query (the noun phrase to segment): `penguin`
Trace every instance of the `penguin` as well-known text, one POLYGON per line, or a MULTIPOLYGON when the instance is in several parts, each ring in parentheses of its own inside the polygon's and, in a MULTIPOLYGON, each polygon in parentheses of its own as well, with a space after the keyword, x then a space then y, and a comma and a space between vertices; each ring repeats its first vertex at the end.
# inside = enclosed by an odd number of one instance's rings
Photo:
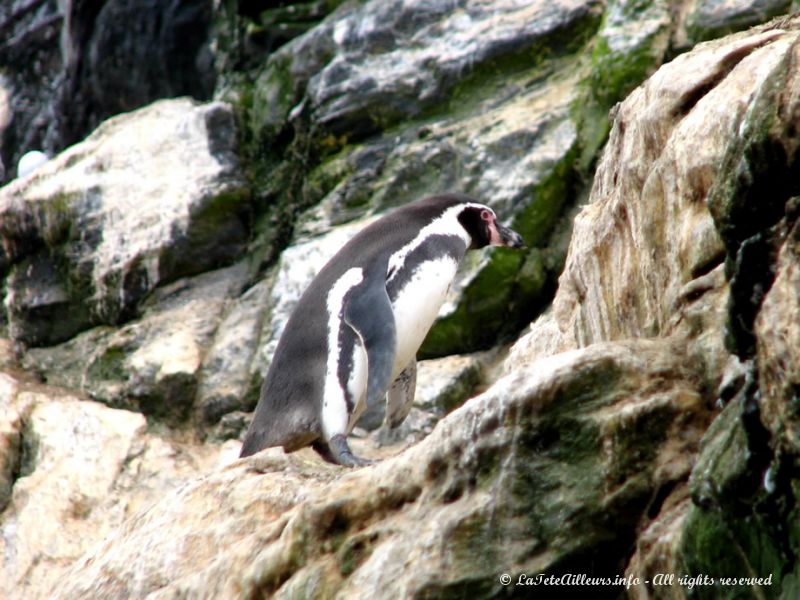
POLYGON ((239 456, 246 457, 268 447, 282 446, 287 453, 311 445, 327 462, 352 467, 373 463, 352 453, 346 438, 365 409, 386 398, 385 421, 394 428, 406 418, 413 402, 416 378, 416 353, 437 316, 456 273, 457 267, 469 249, 497 246, 524 248, 522 236, 499 223, 493 209, 464 194, 446 193, 411 202, 368 225, 340 249, 319 272, 299 300, 280 338, 239 456))

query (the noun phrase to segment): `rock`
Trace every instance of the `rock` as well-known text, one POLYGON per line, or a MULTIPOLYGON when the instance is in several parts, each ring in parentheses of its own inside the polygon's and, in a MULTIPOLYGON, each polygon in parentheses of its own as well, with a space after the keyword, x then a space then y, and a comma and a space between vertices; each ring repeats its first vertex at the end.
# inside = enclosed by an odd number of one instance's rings
POLYGON ((145 106, 160 98, 190 96, 199 100, 210 100, 215 85, 214 58, 209 43, 213 5, 205 0, 114 0, 104 2, 96 14, 89 39, 78 37, 76 28, 69 32, 75 35, 70 40, 75 46, 72 52, 87 62, 87 66, 78 71, 77 94, 85 96, 88 104, 97 103, 93 113, 83 118, 98 123, 109 116, 145 106))
MULTIPOLYGON (((786 475, 777 464, 767 468, 772 453, 757 411, 753 409, 751 393, 754 381, 751 377, 749 384, 729 403, 705 433, 689 483, 690 499, 683 488, 671 495, 670 508, 651 524, 629 568, 629 574, 634 568, 644 578, 653 578, 658 573, 671 572, 686 577, 704 576, 704 583, 697 587, 697 596, 704 598, 718 597, 720 591, 758 596, 776 589, 791 596, 796 590, 797 565, 785 555, 798 511, 785 505, 789 489, 777 490, 776 483, 786 475), (749 578, 754 583, 726 583, 730 578, 749 578)), ((647 598, 654 587, 641 584, 634 597, 647 598)))
POLYGON ((505 363, 505 373, 510 373, 528 363, 565 351, 575 349, 577 346, 571 338, 563 333, 551 309, 549 309, 533 322, 514 344, 510 349, 508 358, 505 363))
POLYGON ((220 418, 218 423, 208 432, 208 439, 215 441, 242 440, 252 419, 252 415, 241 411, 233 411, 225 414, 220 418))
POLYGON ((107 122, 85 141, 43 165, 35 176, 13 182, 0 190, 0 234, 10 268, 5 306, 11 336, 32 346, 57 344, 96 324, 116 324, 131 319, 144 297, 160 284, 231 262, 242 250, 246 235, 245 214, 248 189, 240 173, 236 156, 236 138, 231 111, 223 104, 197 105, 188 100, 166 101, 107 122))
POLYGON ((6 281, 6 292, 3 306, 10 335, 15 340, 26 343, 56 342, 70 337, 90 320, 88 308, 81 299, 69 297, 68 281, 45 253, 37 253, 11 266, 6 281))
POLYGON ((800 390, 800 296, 798 292, 800 286, 800 229, 795 212, 793 225, 787 233, 776 262, 775 279, 764 299, 755 321, 755 332, 757 340, 757 356, 761 395, 759 403, 763 421, 781 452, 791 455, 800 454, 800 415, 797 410, 798 394, 800 390))
POLYGON ((364 433, 371 441, 373 448, 387 448, 395 450, 417 442, 428 436, 433 430, 440 419, 434 412, 413 406, 403 422, 394 429, 386 426, 382 421, 386 410, 381 406, 375 417, 366 412, 359 421, 359 426, 365 428, 364 433))
POLYGON ((588 72, 579 64, 560 72, 563 62, 577 58, 599 17, 599 4, 566 1, 555 4, 536 3, 524 6, 509 2, 466 6, 457 10, 422 2, 368 2, 361 5, 344 5, 317 27, 287 44, 271 56, 255 85, 255 105, 250 112, 252 134, 267 147, 294 129, 296 151, 311 145, 321 150, 301 164, 284 163, 290 176, 299 169, 313 167, 303 185, 294 192, 275 192, 314 205, 297 219, 299 238, 377 213, 440 190, 455 189, 472 194, 494 207, 503 221, 511 223, 535 249, 526 262, 523 254, 498 251, 473 257, 453 287, 447 310, 433 329, 422 350, 426 358, 484 349, 531 318, 531 307, 546 302, 563 257, 555 243, 545 251, 580 178, 574 161, 580 151, 582 80, 588 72), (562 31, 570 31, 561 54, 552 58, 545 50, 562 31))
POLYGON ((675 38, 679 47, 688 48, 699 42, 719 37, 757 25, 767 19, 791 12, 791 3, 784 0, 760 0, 755 2, 738 0, 702 0, 695 3, 687 3, 679 15, 675 38))
POLYGON ((142 317, 118 329, 104 327, 94 328, 61 345, 28 350, 23 361, 26 368, 40 374, 48 383, 80 390, 96 400, 112 406, 141 412, 177 425, 199 411, 207 410, 202 402, 221 393, 217 388, 226 382, 202 377, 207 370, 216 375, 224 365, 216 364, 209 366, 208 362, 218 360, 221 344, 215 337, 224 319, 230 297, 235 296, 244 286, 246 271, 242 264, 178 281, 158 288, 151 297, 142 317), (200 380, 204 381, 203 393, 198 401, 198 389, 200 380))
POLYGON ((17 367, 19 358, 18 354, 18 350, 12 340, 0 338, 0 369, 12 368, 17 367))
MULTIPOLYGON (((540 573, 567 564, 577 570, 590 568, 586 553, 612 548, 621 524, 633 524, 657 488, 687 475, 705 415, 700 396, 686 382, 690 379, 675 347, 660 341, 603 344, 547 359, 504 379, 445 418, 429 437, 407 451, 372 468, 341 474, 340 470, 298 453, 287 457, 279 450, 269 451, 217 471, 171 493, 158 506, 143 512, 68 571, 53 592, 55 598, 86 598, 112 595, 131 597, 210 594, 220 599, 264 594, 274 597, 332 595, 391 598, 401 586, 409 597, 475 588, 494 595, 503 592, 497 574, 510 569, 540 573), (161 545, 163 539, 171 539, 170 552, 156 552, 143 564, 140 549, 161 545), (568 421, 573 434, 557 442, 553 427, 568 421), (650 436, 654 427, 663 433, 654 445, 650 436), (647 438, 647 450, 631 454, 647 438), (235 552, 217 552, 219 548, 236 548, 235 552)), ((614 565, 592 559, 594 572, 613 572, 614 565)))
POLYGON ((202 468, 208 468, 218 460, 218 449, 177 443, 146 433, 146 422, 141 414, 112 409, 76 396, 66 390, 38 385, 4 372, 0 372, 0 493, 0 548, 5 559, 0 565, 0 575, 5 589, 29 597, 44 597, 43 589, 59 583, 62 566, 72 562, 98 540, 117 528, 133 513, 137 512, 202 468))
POLYGON ((536 3, 522 6, 509 2, 494 3, 492 7, 474 5, 454 12, 448 6, 419 2, 393 2, 372 2, 337 13, 312 31, 284 47, 270 59, 274 67, 266 72, 257 84, 259 103, 269 112, 259 115, 260 127, 279 125, 295 104, 302 101, 304 110, 313 111, 315 120, 335 135, 359 135, 380 129, 402 117, 415 117, 446 99, 464 72, 487 68, 504 60, 525 62, 525 56, 540 50, 559 29, 592 15, 592 5, 584 2, 536 3), (281 70, 290 77, 279 80, 276 70, 281 70), (277 108, 269 99, 278 99, 277 108))
POLYGON ((217 67, 217 89, 233 94, 242 74, 246 76, 257 70, 264 58, 289 41, 313 28, 342 2, 342 0, 293 0, 265 6, 247 3, 223 4, 215 6, 215 20, 212 34, 215 59, 217 67))
MULTIPOLYGON (((604 21, 597 36, 597 41, 592 53, 592 71, 591 80, 592 98, 597 104, 597 115, 593 117, 587 127, 593 123, 601 126, 605 124, 604 114, 617 102, 624 98, 662 63, 669 47, 673 19, 669 3, 658 0, 643 2, 623 0, 610 2, 604 21)), ((604 127, 593 134, 604 137, 608 132, 604 127)))
POLYGON ((670 593, 681 598, 681 588, 686 587, 681 585, 677 574, 681 573, 681 566, 677 561, 676 543, 686 525, 688 514, 691 509, 691 501, 685 486, 681 486, 669 494, 658 515, 658 519, 653 520, 639 535, 636 544, 636 550, 624 574, 628 581, 638 582, 626 590, 629 598, 636 600, 645 600, 660 592, 667 598, 670 593), (658 583, 659 589, 654 585, 648 585, 645 581, 658 583))
POLYGON ((215 423, 229 414, 238 423, 238 410, 251 410, 255 407, 264 375, 263 357, 258 354, 263 342, 261 338, 264 323, 270 313, 271 306, 267 300, 271 282, 268 278, 252 287, 236 299, 228 302, 227 310, 216 328, 213 341, 204 356, 201 374, 198 383, 197 408, 204 423, 215 423))
MULTIPOLYGON (((4 139, 6 130, 13 116, 13 110, 10 104, 11 90, 8 80, 4 76, 0 76, 0 139, 4 139)), ((0 154, 0 181, 5 181, 7 168, 4 157, 0 154)))
MULTIPOLYGON (((591 199, 576 220, 573 239, 551 312, 539 320, 514 348, 507 369, 513 373, 524 366, 526 354, 581 348, 627 338, 686 339, 686 360, 701 366, 698 373, 709 400, 725 406, 704 435, 688 486, 680 481, 658 493, 663 505, 650 510, 626 573, 643 579, 632 597, 719 597, 726 577, 772 578, 773 589, 792 595, 797 587, 795 530, 797 490, 791 465, 796 459, 797 425, 786 409, 797 377, 797 353, 791 341, 797 328, 796 236, 797 154, 797 77, 793 66, 800 43, 798 20, 784 20, 723 41, 706 44, 662 67, 618 108, 609 141, 598 169, 591 199), (714 587, 671 586, 667 592, 652 582, 655 574, 672 572, 676 577, 705 574, 717 581, 714 587)), ((749 587, 758 596, 767 588, 755 584, 749 587)))
POLYGON ((477 388, 486 381, 486 373, 491 357, 485 354, 474 355, 456 356, 419 362, 415 400, 415 405, 425 410, 433 412, 439 416, 444 416, 461 405, 468 398, 472 396, 477 388))
POLYGON ((214 58, 209 44, 213 5, 206 0, 173 1, 133 0, 104 0, 92 3, 9 0, 0 9, 0 28, 4 33, 0 54, 0 62, 14 110, 7 126, 2 128, 1 161, 7 167, 0 183, 5 183, 15 175, 7 166, 15 165, 26 151, 38 148, 54 155, 84 138, 104 120, 114 115, 141 107, 161 98, 188 95, 201 100, 210 100, 215 83, 214 58))
MULTIPOLYGON (((562 341, 549 343, 563 350, 606 340, 669 335, 686 326, 695 332, 722 330, 728 291, 722 268, 727 255, 721 214, 726 208, 714 208, 730 192, 726 186, 730 180, 718 166, 733 159, 729 132, 746 126, 755 116, 752 106, 785 75, 783 64, 792 40, 777 29, 767 29, 686 55, 661 68, 645 85, 635 91, 620 107, 597 174, 591 201, 576 218, 573 240, 552 310, 562 341), (645 213, 662 212, 668 208, 677 218, 654 223, 645 213), (631 128, 631 121, 658 123, 658 128, 631 128), (717 86, 705 89, 697 81, 719 81, 717 86), (583 260, 594 255, 605 257, 603 262, 583 260), (654 93, 660 96, 659 102, 651 102, 654 93), (607 268, 611 260, 616 268, 607 268)), ((723 340, 706 338, 705 343, 719 345, 723 340)), ((551 320, 542 323, 552 333, 551 320)))

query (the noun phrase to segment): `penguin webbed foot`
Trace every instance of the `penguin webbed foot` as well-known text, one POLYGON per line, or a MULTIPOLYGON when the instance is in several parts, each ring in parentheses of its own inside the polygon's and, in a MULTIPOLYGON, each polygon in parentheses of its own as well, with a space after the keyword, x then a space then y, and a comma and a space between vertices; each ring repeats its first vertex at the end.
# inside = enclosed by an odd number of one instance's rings
POLYGON ((358 467, 372 465, 378 461, 362 458, 354 454, 350 448, 344 435, 338 434, 331 437, 327 444, 323 441, 319 440, 313 444, 313 448, 327 461, 336 464, 349 467, 358 467))

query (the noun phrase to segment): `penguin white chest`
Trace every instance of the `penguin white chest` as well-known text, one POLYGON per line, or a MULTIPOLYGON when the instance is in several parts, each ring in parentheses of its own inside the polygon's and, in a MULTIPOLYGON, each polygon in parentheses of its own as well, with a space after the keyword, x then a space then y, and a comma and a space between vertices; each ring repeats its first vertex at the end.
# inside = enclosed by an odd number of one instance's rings
POLYGON ((396 328, 396 356, 393 370, 392 379, 396 378, 415 356, 427 333, 438 315, 457 270, 458 264, 454 258, 446 255, 438 258, 422 262, 414 266, 411 275, 397 294, 392 304, 396 328))

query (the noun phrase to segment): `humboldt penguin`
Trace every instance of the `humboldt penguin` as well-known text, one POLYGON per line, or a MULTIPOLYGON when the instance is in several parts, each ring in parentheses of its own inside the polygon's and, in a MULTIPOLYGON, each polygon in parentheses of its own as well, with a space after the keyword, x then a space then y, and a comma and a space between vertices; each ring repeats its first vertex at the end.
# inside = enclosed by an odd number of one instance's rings
POLYGON ((416 375, 416 353, 437 316, 466 250, 488 246, 525 247, 521 235, 499 223, 493 209, 463 194, 447 193, 412 202, 371 223, 342 247, 318 273, 300 299, 282 333, 241 451, 242 458, 267 447, 282 446, 288 452, 310 445, 327 461, 346 466, 360 466, 373 462, 353 454, 346 439, 363 411, 386 398, 386 423, 395 427, 405 419, 413 403, 416 375))

